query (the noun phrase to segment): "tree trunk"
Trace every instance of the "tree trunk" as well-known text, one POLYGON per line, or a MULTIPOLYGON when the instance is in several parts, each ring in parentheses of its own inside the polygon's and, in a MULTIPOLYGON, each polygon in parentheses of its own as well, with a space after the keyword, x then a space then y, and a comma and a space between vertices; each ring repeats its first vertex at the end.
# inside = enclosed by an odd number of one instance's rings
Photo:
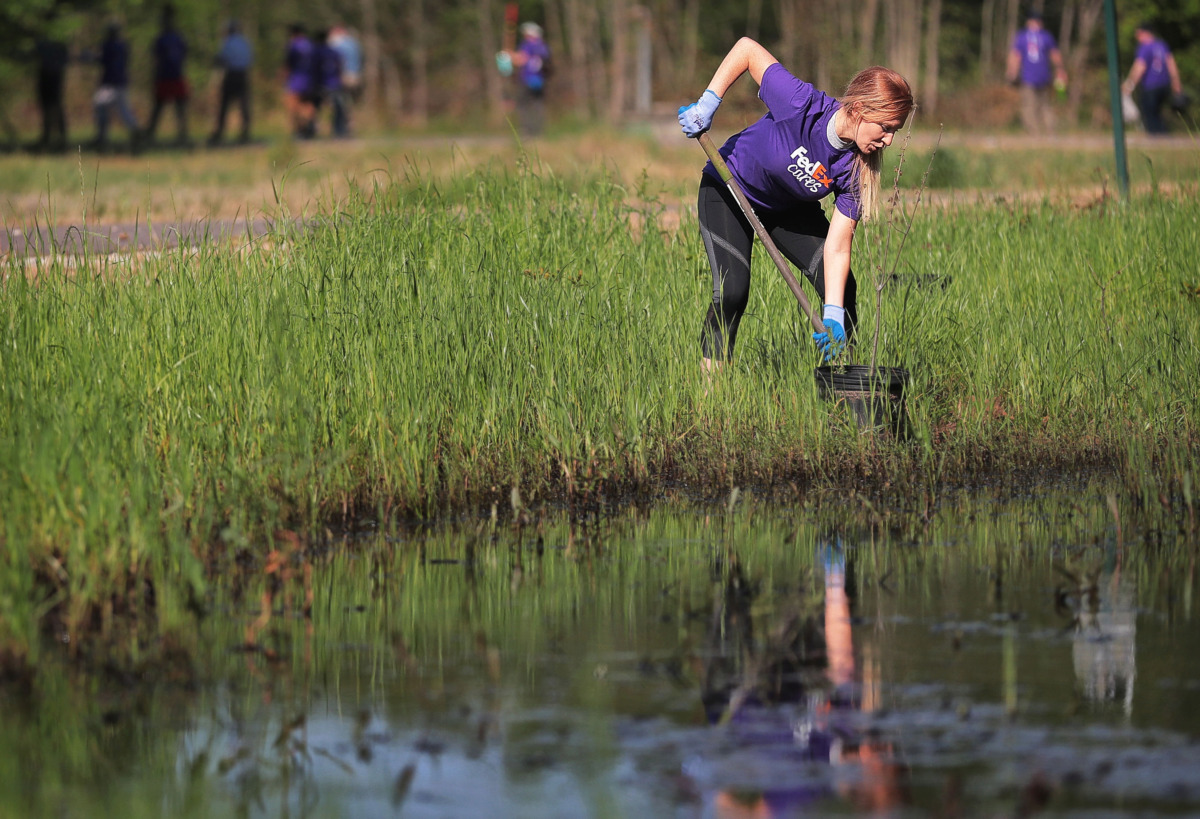
POLYGON ((760 37, 760 32, 762 9, 762 0, 747 0, 746 10, 747 16, 745 30, 746 36, 757 41, 760 37))
POLYGON ((607 105, 609 121, 614 124, 620 122, 627 108, 627 94, 629 70, 629 50, 628 46, 629 16, 626 0, 610 0, 609 8, 611 17, 612 51, 609 69, 610 83, 607 105))
POLYGON ((798 42, 797 32, 801 30, 799 23, 799 11, 797 7, 797 0, 778 0, 778 13, 781 36, 775 56, 790 70, 794 72, 801 71, 797 64, 798 42))
POLYGON ((587 33, 583 11, 581 7, 581 0, 563 0, 566 37, 570 50, 570 67, 571 83, 576 115, 582 119, 590 115, 590 86, 588 75, 587 33))
POLYGON ((931 115, 937 114, 940 69, 939 54, 940 29, 942 12, 942 0, 930 0, 926 13, 925 52, 925 69, 923 81, 922 108, 931 115))
POLYGON ((1073 123, 1078 122, 1079 111, 1085 89, 1085 74, 1092 40, 1103 12, 1103 0, 1081 0, 1077 21, 1077 30, 1076 45, 1072 48, 1070 58, 1067 65, 1069 78, 1068 113, 1069 122, 1073 123))
POLYGON ((686 0, 682 37, 683 47, 681 57, 682 73, 688 82, 707 83, 708 77, 697 79, 696 75, 699 45, 700 0, 686 0))
POLYGON ((861 17, 858 48, 859 54, 859 65, 864 67, 874 63, 875 43, 877 29, 879 6, 879 0, 865 0, 861 17))
POLYGON ((383 89, 383 118, 385 126, 393 128, 396 124, 398 115, 403 105, 402 82, 400 72, 395 60, 390 55, 382 60, 381 70, 383 89))
POLYGON ((412 75, 412 88, 410 110, 410 115, 414 123, 420 127, 428 122, 428 51, 426 45, 427 39, 424 0, 408 0, 409 4, 408 24, 411 39, 410 52, 410 60, 412 75))
POLYGON ((887 61, 890 67, 903 75, 913 84, 917 84, 919 65, 921 6, 921 0, 890 0, 885 6, 885 20, 888 37, 887 61))
POLYGON ((380 71, 382 51, 378 23, 376 0, 360 0, 360 7, 362 16, 364 104, 368 110, 377 111, 380 103, 381 75, 380 71))
POLYGON ((483 72, 485 96, 487 101, 489 120, 495 126, 502 122, 506 113, 504 94, 503 79, 495 68, 495 56, 498 50, 498 46, 492 0, 476 0, 479 25, 480 66, 483 72))
POLYGON ((994 48, 995 44, 993 31, 994 27, 996 0, 984 0, 982 5, 979 62, 979 75, 981 81, 986 82, 996 72, 995 53, 994 48))

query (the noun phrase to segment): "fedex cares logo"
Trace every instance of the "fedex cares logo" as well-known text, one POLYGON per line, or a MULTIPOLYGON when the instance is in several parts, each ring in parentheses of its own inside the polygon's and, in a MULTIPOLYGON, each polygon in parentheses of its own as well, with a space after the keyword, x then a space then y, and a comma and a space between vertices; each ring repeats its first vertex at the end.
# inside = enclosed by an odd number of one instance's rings
POLYGON ((790 154, 795 163, 788 166, 788 171, 809 191, 813 193, 819 193, 822 187, 828 188, 832 185, 832 181, 825 166, 821 162, 809 159, 806 147, 800 146, 790 154))

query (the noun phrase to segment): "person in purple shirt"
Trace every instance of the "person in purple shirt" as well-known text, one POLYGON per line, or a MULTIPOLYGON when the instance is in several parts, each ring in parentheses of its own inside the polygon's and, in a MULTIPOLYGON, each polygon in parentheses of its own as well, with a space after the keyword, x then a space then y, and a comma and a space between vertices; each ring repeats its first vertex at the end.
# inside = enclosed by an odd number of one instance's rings
POLYGON ((1067 78, 1062 55, 1052 34, 1044 28, 1041 13, 1031 12, 1027 15, 1024 27, 1014 35, 1007 59, 1006 76, 1009 82, 1020 86, 1020 111, 1022 123, 1026 130, 1035 134, 1051 133, 1055 128, 1052 90, 1065 91, 1067 78))
POLYGON ((545 116, 545 88, 550 60, 550 51, 544 39, 541 27, 534 22, 525 22, 520 28, 522 40, 516 51, 511 54, 512 63, 517 69, 518 90, 517 109, 522 132, 527 136, 539 136, 544 126, 545 116))
POLYGON ((140 130, 130 105, 128 89, 129 81, 128 65, 129 49, 127 41, 122 37, 120 24, 112 22, 106 28, 98 56, 87 55, 85 59, 93 59, 100 64, 101 74, 98 86, 93 96, 93 101, 96 129, 96 136, 92 144, 100 151, 108 151, 108 128, 110 111, 114 109, 130 133, 130 148, 137 151, 140 144, 140 130))
POLYGON ((301 24, 291 24, 289 28, 289 37, 283 70, 284 74, 285 106, 290 114, 295 135, 301 138, 310 138, 315 135, 315 100, 319 90, 315 82, 316 69, 315 60, 315 48, 301 24))
POLYGON ((1168 128, 1162 117, 1161 110, 1169 95, 1182 93, 1182 86, 1175 60, 1165 42, 1158 38, 1149 25, 1143 24, 1136 29, 1138 48, 1133 65, 1122 89, 1127 93, 1131 93, 1140 86, 1139 95, 1139 108, 1146 132, 1150 134, 1165 134, 1168 128))
POLYGON ((325 31, 317 39, 314 54, 314 61, 317 89, 315 108, 317 112, 328 101, 331 114, 331 134, 336 137, 344 137, 348 135, 348 101, 342 81, 343 67, 343 57, 333 44, 330 31, 325 31))
POLYGON ((152 44, 152 54, 154 66, 154 103, 145 134, 147 140, 154 140, 161 111, 167 103, 172 103, 175 109, 177 125, 177 145, 188 145, 187 107, 190 96, 190 88, 184 72, 184 65, 187 54, 187 44, 175 22, 176 14, 173 5, 163 7, 160 31, 152 44))
MULTIPOLYGON (((804 273, 824 303, 823 317, 827 332, 812 336, 828 361, 837 356, 852 339, 857 319, 855 280, 851 270, 852 243, 857 223, 876 214, 882 153, 916 107, 909 84, 899 73, 877 66, 858 72, 839 101, 789 73, 761 44, 745 36, 730 49, 698 102, 680 108, 677 116, 685 134, 694 138, 707 131, 726 91, 747 70, 760 87, 759 94, 769 113, 725 142, 720 152, 781 253, 804 273), (826 218, 819 201, 831 194, 835 197, 832 220, 826 218)), ((709 372, 731 358, 739 326, 748 302, 753 229, 710 162, 702 173, 698 203, 701 236, 711 265, 713 294, 701 334, 702 365, 709 372)))

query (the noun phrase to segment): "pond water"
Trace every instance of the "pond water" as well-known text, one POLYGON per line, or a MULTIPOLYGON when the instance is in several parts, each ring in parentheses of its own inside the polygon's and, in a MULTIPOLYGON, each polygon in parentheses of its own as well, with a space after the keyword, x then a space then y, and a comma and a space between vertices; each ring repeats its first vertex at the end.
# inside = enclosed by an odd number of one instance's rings
POLYGON ((520 528, 507 521, 462 521, 404 537, 357 536, 348 545, 229 570, 194 638, 201 657, 179 674, 133 675, 45 671, 32 698, 0 693, 0 815, 132 816, 703 817, 829 815, 1174 815, 1200 812, 1200 633, 1195 626, 1195 541, 1122 522, 1121 500, 1090 484, 1002 499, 976 494, 945 504, 927 521, 916 511, 812 499, 795 509, 732 496, 730 504, 625 508, 581 519, 549 514, 520 528))

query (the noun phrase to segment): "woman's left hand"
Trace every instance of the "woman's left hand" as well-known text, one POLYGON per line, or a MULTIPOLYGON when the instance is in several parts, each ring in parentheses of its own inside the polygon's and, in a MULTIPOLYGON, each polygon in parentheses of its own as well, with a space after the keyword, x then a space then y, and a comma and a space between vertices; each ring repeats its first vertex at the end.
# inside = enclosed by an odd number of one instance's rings
POLYGON ((828 363, 838 357, 844 350, 846 346, 846 335, 842 324, 835 320, 827 319, 823 322, 826 328, 826 332, 820 333, 813 333, 812 337, 818 348, 824 355, 824 361, 828 363))

